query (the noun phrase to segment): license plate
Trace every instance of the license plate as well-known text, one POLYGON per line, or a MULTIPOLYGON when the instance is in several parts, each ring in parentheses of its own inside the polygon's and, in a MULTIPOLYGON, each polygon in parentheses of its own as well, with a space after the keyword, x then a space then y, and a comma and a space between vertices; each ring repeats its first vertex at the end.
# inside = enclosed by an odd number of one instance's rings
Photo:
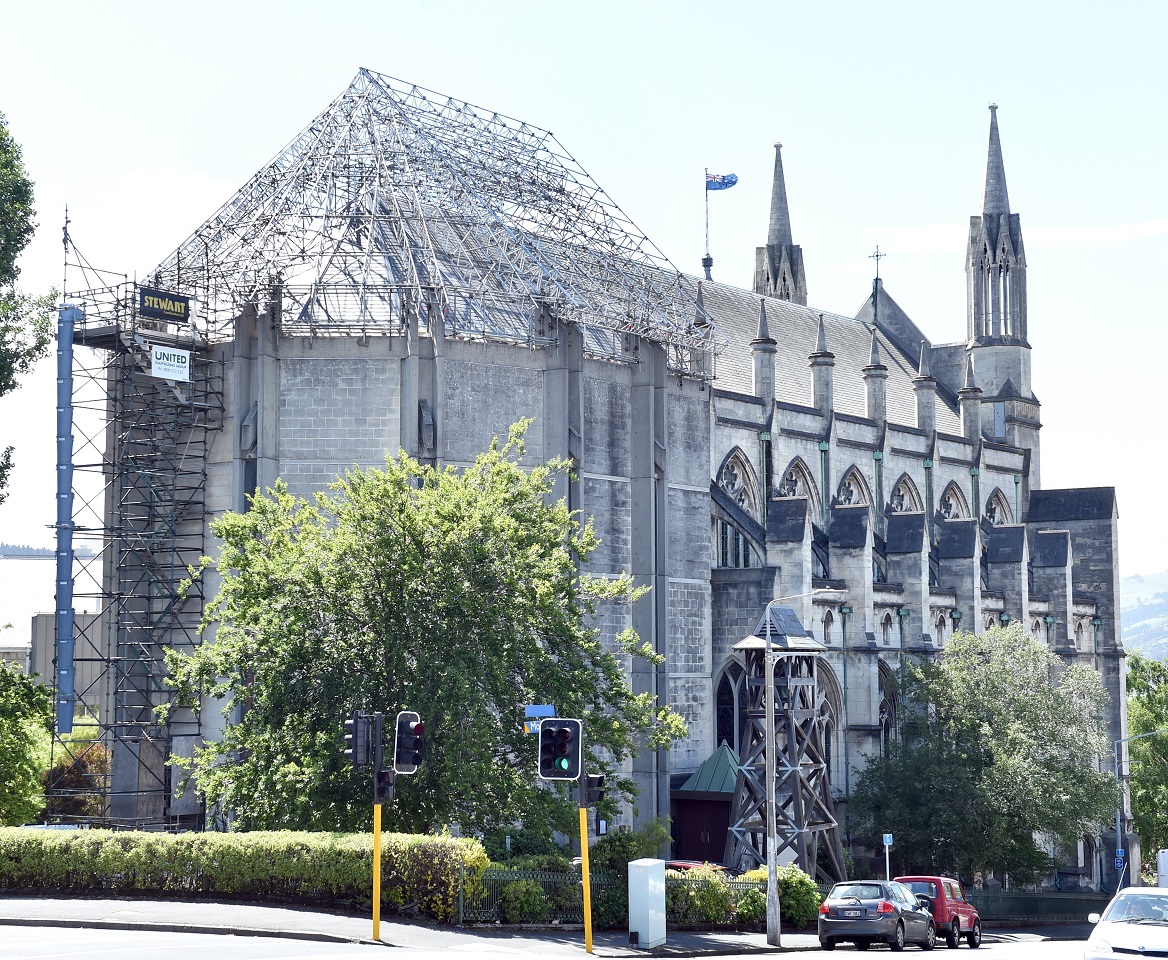
POLYGON ((861 917, 861 910, 846 910, 842 912, 844 916, 850 918, 861 917))

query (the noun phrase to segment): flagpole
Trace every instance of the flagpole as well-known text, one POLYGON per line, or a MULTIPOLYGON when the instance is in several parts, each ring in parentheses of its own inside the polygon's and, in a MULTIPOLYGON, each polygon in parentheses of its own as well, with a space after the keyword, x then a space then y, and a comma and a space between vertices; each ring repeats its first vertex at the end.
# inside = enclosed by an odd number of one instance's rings
POLYGON ((706 257, 709 257, 709 232, 708 199, 709 195, 708 184, 708 168, 704 168, 707 180, 703 180, 703 187, 705 198, 705 251, 706 257))

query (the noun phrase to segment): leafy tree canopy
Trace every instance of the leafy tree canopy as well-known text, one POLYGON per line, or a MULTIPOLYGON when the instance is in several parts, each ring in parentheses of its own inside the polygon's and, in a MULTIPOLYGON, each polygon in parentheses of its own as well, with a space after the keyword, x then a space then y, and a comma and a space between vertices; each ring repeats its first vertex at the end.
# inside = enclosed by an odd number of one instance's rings
MULTIPOLYGON (((18 376, 29 372, 36 360, 46 354, 52 335, 52 311, 56 293, 35 297, 20 292, 15 285, 18 274, 17 258, 30 240, 35 229, 33 201, 33 184, 26 175, 20 147, 10 134, 4 116, 0 113, 0 397, 16 389, 18 376)), ((4 500, 8 476, 12 466, 12 446, 0 448, 0 504, 4 500)))
POLYGON ((50 726, 52 714, 52 695, 49 689, 27 676, 14 662, 0 662, 0 826, 18 825, 31 822, 43 805, 42 775, 48 764, 50 726))
POLYGON ((1168 847, 1168 733, 1155 733, 1168 729, 1168 664, 1132 651, 1127 658, 1128 722, 1128 735, 1136 739, 1128 741, 1131 803, 1135 831, 1140 838, 1146 861, 1154 873, 1156 850, 1168 847))
POLYGON ((399 709, 417 709, 426 724, 426 755, 417 776, 398 778, 396 803, 384 811, 393 828, 417 830, 456 821, 465 829, 488 830, 521 820, 570 828, 574 820, 566 791, 541 789, 536 772, 537 737, 523 733, 524 704, 555 704, 559 715, 583 718, 589 771, 606 774, 607 802, 633 797, 633 785, 617 768, 639 749, 657 749, 685 733, 683 720, 649 694, 633 694, 625 677, 629 657, 660 661, 630 628, 603 639, 595 624, 620 621, 623 607, 641 596, 629 577, 589 577, 577 567, 599 544, 591 523, 582 523, 550 492, 569 467, 563 459, 523 468, 525 422, 514 426, 505 445, 496 441, 465 472, 422 465, 403 454, 379 469, 353 470, 311 502, 293 496, 283 483, 252 500, 249 512, 225 515, 212 526, 223 547, 215 567, 222 582, 204 625, 214 636, 187 656, 176 652, 168 660, 178 701, 195 705, 201 697, 221 698, 228 723, 221 739, 202 748, 193 764, 193 779, 208 801, 234 814, 240 827, 346 829, 369 822, 371 775, 353 773, 343 755, 343 721, 358 707, 386 714, 386 750, 392 751, 393 719, 399 709))
POLYGON ((858 780, 853 798, 852 838, 895 834, 894 853, 904 869, 939 871, 970 878, 976 870, 1004 870, 1023 883, 1054 867, 1050 852, 1072 847, 1084 834, 1093 834, 1115 809, 1116 783, 1105 762, 1109 754, 1101 720, 1109 698, 1098 675, 1088 667, 1066 665, 1016 624, 981 634, 955 633, 937 660, 914 665, 908 672, 903 735, 880 756, 872 758, 858 780))

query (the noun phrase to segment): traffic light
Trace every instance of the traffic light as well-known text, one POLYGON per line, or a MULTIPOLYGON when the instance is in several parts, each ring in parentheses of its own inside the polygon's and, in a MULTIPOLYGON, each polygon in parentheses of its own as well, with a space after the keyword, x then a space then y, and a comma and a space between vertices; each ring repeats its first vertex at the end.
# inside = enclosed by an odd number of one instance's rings
POLYGON ((587 775, 586 782, 586 793, 585 806, 597 806, 603 801, 605 794, 604 785, 605 779, 604 775, 587 775))
POLYGON ((424 725, 416 711, 400 711, 397 718, 393 770, 400 774, 414 774, 423 757, 424 741, 423 743, 424 725))
POLYGON ((371 744, 371 737, 370 718, 366 712, 358 710, 353 713, 351 718, 344 721, 344 725, 346 748, 344 752, 346 758, 351 761, 355 770, 362 771, 368 768, 371 762, 370 750, 371 744))
POLYGON ((538 769, 540 778, 550 780, 578 780, 581 774, 582 762, 581 720, 565 718, 547 718, 541 721, 538 769))
POLYGON ((374 792, 374 804, 380 804, 394 801, 394 781, 393 772, 389 770, 378 770, 375 775, 374 792))

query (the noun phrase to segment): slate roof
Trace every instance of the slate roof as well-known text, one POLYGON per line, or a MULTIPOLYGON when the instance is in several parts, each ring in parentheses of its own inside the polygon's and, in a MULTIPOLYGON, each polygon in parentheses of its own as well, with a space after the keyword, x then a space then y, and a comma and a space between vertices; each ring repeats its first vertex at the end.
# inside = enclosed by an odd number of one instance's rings
POLYGON ((892 513, 887 518, 886 554, 918 553, 926 546, 925 534, 926 526, 924 513, 892 513))
MULTIPOLYGON (((870 362, 871 327, 855 319, 757 294, 715 282, 702 281, 702 301, 706 312, 728 343, 717 360, 715 388, 746 394, 753 393, 753 356, 749 345, 757 333, 761 299, 765 299, 769 335, 779 344, 774 360, 776 400, 806 406, 812 406, 811 375, 807 357, 815 351, 819 317, 823 315, 827 348, 835 357, 833 384, 835 411, 864 418, 868 412, 862 369, 870 362)), ((916 402, 912 384, 917 365, 880 330, 878 334, 882 362, 888 367, 887 394, 887 416, 891 422, 916 427, 916 402)), ((944 433, 961 434, 959 410, 940 390, 936 405, 937 429, 944 433)), ((682 283, 692 285, 691 294, 696 300, 698 279, 686 275, 682 283)))
POLYGON ((973 519, 957 519, 955 520, 945 520, 938 522, 938 556, 943 559, 972 559, 977 553, 977 521, 973 519))
POLYGON ((1025 545, 1025 529, 1020 526, 995 526, 989 530, 987 538, 987 562, 993 563, 1002 562, 1019 563, 1024 559, 1025 545))
POLYGON ((1115 515, 1115 491, 1113 487, 1095 487, 1070 489, 1040 490, 1032 492, 1025 517, 1025 522, 1087 520, 1110 519, 1115 515))
POLYGON ((1031 545, 1031 562, 1034 567, 1065 567, 1068 563, 1070 551, 1070 540, 1068 531, 1037 531, 1033 537, 1031 545))
POLYGON ((779 542, 799 542, 803 540, 809 506, 807 498, 782 498, 767 502, 767 538, 779 542))
POLYGON ((853 548, 865 546, 868 526, 869 510, 868 505, 833 505, 830 510, 828 538, 831 545, 843 548, 853 548))

